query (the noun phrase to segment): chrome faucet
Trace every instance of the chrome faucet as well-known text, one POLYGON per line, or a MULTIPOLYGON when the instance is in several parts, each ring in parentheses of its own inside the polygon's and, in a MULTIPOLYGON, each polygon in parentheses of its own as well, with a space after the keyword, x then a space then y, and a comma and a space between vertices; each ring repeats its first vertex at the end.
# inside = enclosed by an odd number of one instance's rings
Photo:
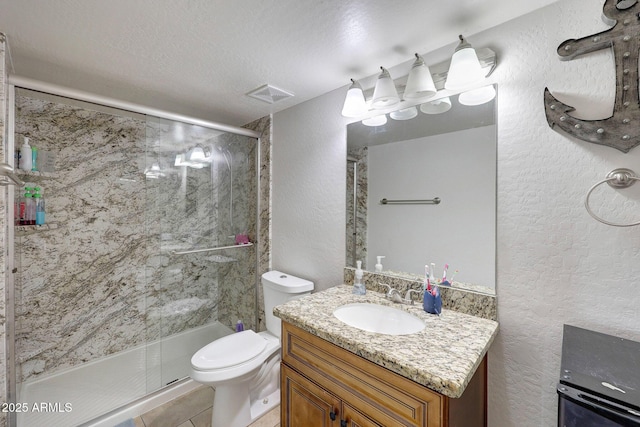
POLYGON ((421 290, 413 289, 408 289, 405 295, 405 297, 404 299, 406 304, 414 305, 414 302, 411 298, 411 292, 415 292, 419 294, 423 292, 421 290))
POLYGON ((385 297, 395 303, 401 303, 405 302, 401 296, 400 292, 396 289, 387 284, 384 284, 380 283, 379 285, 389 288, 385 295, 385 297))

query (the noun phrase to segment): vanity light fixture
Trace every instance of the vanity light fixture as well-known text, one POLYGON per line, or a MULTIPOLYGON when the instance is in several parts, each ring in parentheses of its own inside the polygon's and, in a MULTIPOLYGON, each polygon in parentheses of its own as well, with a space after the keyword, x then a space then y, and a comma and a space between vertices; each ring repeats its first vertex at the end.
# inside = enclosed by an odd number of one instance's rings
POLYGON ((468 42, 461 35, 459 36, 460 42, 453 54, 444 87, 449 90, 461 90, 479 82, 485 77, 476 52, 468 42))
POLYGON ((366 126, 374 127, 377 126, 381 126, 387 123, 387 118, 385 114, 380 115, 376 116, 363 120, 362 119, 362 124, 366 126))
POLYGON ((496 95, 496 92, 493 85, 489 85, 479 88, 464 92, 460 94, 458 100, 460 104, 468 106, 475 106, 483 104, 488 102, 494 99, 496 95))
POLYGON ((407 79, 407 82, 403 96, 406 99, 430 98, 436 95, 437 91, 429 68, 425 63, 423 59, 419 54, 415 53, 416 60, 413 64, 407 79))
MULTIPOLYGON (((447 112, 451 107, 451 101, 448 97, 467 91, 459 97, 463 105, 477 105, 492 100, 496 95, 492 86, 476 91, 474 90, 484 84, 484 79, 492 73, 497 64, 495 52, 488 48, 475 49, 460 35, 460 41, 450 61, 444 61, 428 67, 421 55, 415 53, 415 58, 408 75, 398 78, 395 83, 386 68, 380 66, 381 72, 377 78, 375 86, 364 90, 360 83, 351 78, 352 84, 349 88, 342 109, 342 115, 349 118, 366 119, 373 114, 385 114, 397 109, 403 110, 420 105, 420 110, 426 114, 437 114, 447 112), (436 98, 439 90, 444 90, 439 99, 431 103, 427 100, 436 98)), ((390 115, 393 120, 401 120, 411 114, 409 110, 404 112, 396 112, 390 115)))
POLYGON ((437 100, 430 101, 420 105, 420 111, 426 114, 439 114, 444 113, 450 110, 452 106, 451 99, 448 97, 437 99, 437 100))
POLYGON ((347 92, 341 115, 345 117, 359 117, 363 115, 368 111, 368 107, 366 103, 363 90, 360 84, 353 79, 351 79, 352 83, 347 92))
POLYGON ((387 69, 381 66, 381 72, 376 83, 372 100, 372 107, 375 109, 383 109, 397 105, 400 101, 395 85, 387 69))

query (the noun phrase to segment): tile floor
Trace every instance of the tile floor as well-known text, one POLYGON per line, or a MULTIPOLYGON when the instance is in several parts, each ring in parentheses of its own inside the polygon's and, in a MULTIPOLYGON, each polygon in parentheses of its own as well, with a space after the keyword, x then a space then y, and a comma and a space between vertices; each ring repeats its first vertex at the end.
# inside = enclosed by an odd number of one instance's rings
MULTIPOLYGON (((166 404, 152 410, 133 420, 135 427, 211 427, 212 405, 214 392, 212 388, 204 385, 193 391, 166 404)), ((280 427, 280 407, 278 406, 254 422, 248 427, 280 427)))

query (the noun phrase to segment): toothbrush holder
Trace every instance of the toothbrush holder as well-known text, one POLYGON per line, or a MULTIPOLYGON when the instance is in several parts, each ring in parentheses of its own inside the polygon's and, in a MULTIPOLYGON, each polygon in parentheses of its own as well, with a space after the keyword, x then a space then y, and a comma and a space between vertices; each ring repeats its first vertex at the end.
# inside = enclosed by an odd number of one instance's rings
POLYGON ((440 315, 442 308, 442 299, 439 293, 436 297, 429 292, 425 292, 423 300, 423 309, 427 312, 433 314, 440 315))

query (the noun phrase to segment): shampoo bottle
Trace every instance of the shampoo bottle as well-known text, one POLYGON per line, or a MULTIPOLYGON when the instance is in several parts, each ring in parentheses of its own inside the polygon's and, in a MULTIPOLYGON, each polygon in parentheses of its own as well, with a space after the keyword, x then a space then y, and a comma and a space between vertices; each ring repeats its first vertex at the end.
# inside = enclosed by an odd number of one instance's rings
POLYGON ((35 221, 36 209, 35 200, 32 193, 29 192, 25 193, 26 215, 26 225, 35 225, 35 221))
POLYGON ((377 272, 381 272, 383 271, 383 267, 381 263, 381 260, 386 257, 384 256, 377 256, 377 263, 375 266, 375 271, 377 272))
POLYGON ((31 192, 29 188, 25 188, 25 192, 24 194, 20 196, 18 203, 18 212, 19 210, 18 217, 18 224, 21 225, 27 225, 27 221, 26 200, 26 194, 31 192))
POLYGON ((40 188, 36 187, 36 192, 34 195, 36 208, 35 217, 35 225, 41 225, 45 224, 45 201, 43 195, 39 192, 40 188))
POLYGON ((32 152, 32 165, 31 170, 34 171, 38 171, 37 164, 38 151, 36 147, 33 147, 31 148, 32 152))
POLYGON ((22 145, 20 149, 19 169, 27 171, 31 171, 32 167, 32 152, 31 148, 29 144, 29 138, 25 137, 22 145))
POLYGON ((361 261, 357 261, 357 267, 355 271, 355 278, 353 288, 353 293, 357 295, 363 295, 366 293, 366 289, 364 284, 362 283, 363 271, 361 268, 361 261))

